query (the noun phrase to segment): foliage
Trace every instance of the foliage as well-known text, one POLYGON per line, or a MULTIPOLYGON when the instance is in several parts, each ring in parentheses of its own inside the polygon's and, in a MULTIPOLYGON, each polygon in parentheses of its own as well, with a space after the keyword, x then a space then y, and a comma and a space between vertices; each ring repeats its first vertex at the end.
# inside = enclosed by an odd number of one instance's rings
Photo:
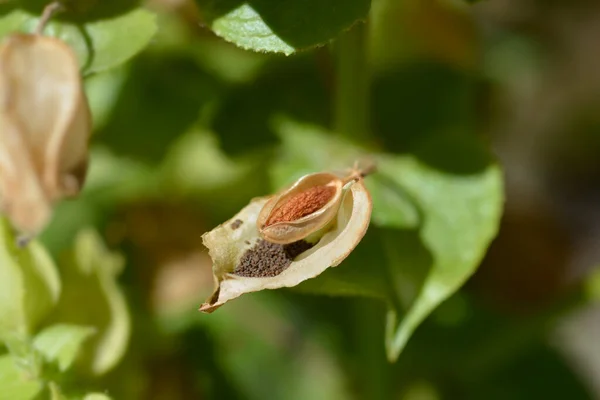
POLYGON ((277 52, 289 55, 297 51, 324 44, 338 35, 342 30, 347 29, 356 21, 366 19, 371 0, 331 0, 325 1, 313 0, 309 2, 293 0, 280 2, 275 5, 268 1, 258 0, 246 2, 235 0, 229 1, 197 0, 199 7, 203 10, 207 23, 216 34, 244 49, 256 51, 277 52))
MULTIPOLYGON (((552 322, 586 302, 598 299, 595 275, 574 296, 561 297, 533 318, 506 315, 488 307, 465 284, 476 272, 501 226, 505 192, 503 172, 483 135, 480 91, 489 71, 474 72, 478 51, 464 6, 412 0, 403 5, 390 0, 190 0, 175 11, 162 2, 102 0, 64 1, 64 10, 52 16, 43 33, 66 42, 77 55, 94 122, 87 180, 79 197, 58 204, 53 220, 43 233, 23 248, 9 222, 0 219, 0 344, 0 399, 57 399, 160 398, 212 398, 482 398, 502 387, 492 398, 530 398, 554 390, 532 379, 523 383, 512 378, 547 364, 548 385, 562 385, 567 393, 584 398, 586 391, 550 345, 538 339, 552 322), (373 203, 371 223, 365 237, 341 264, 288 290, 266 291, 238 298, 210 315, 201 315, 196 309, 213 288, 211 263, 200 236, 238 213, 253 198, 277 192, 308 173, 344 170, 363 160, 374 162, 378 169, 364 181, 373 203)), ((0 38, 16 32, 34 32, 46 3, 40 0, 14 0, 0 4, 0 38)), ((222 245, 225 259, 233 258, 246 236, 222 245)))

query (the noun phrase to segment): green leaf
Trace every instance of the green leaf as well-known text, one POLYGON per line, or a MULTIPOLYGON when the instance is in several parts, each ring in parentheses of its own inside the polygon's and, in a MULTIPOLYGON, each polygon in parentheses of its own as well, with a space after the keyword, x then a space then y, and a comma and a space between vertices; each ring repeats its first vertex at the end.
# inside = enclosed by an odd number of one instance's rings
POLYGON ((83 344, 87 339, 95 333, 95 329, 90 327, 64 324, 56 324, 45 329, 34 338, 33 345, 44 357, 46 361, 51 363, 56 362, 60 371, 65 371, 70 367, 80 352, 83 344))
POLYGON ((111 400, 110 396, 100 393, 91 393, 87 394, 83 397, 77 396, 76 397, 66 396, 62 391, 60 387, 54 382, 49 382, 48 388, 51 400, 76 400, 74 399, 81 400, 111 400))
POLYGON ((206 22, 217 35, 245 49, 261 52, 276 52, 288 55, 300 50, 323 44, 334 38, 342 31, 349 28, 357 20, 365 19, 370 9, 370 0, 253 0, 246 1, 236 0, 196 0, 203 13, 206 22))
POLYGON ((0 356, 0 400, 26 400, 35 398, 42 389, 43 387, 42 383, 34 378, 29 376, 18 368, 13 358, 9 355, 0 356))
POLYGON ((43 358, 33 347, 30 338, 25 336, 15 334, 7 337, 4 340, 4 344, 8 350, 15 364, 21 371, 29 377, 39 377, 42 375, 43 365, 43 358))
POLYGON ((307 54, 297 56, 292 59, 278 59, 267 67, 250 84, 238 85, 229 91, 218 104, 211 120, 211 127, 219 136, 222 148, 227 153, 233 155, 249 154, 249 152, 264 151, 277 143, 277 136, 270 124, 271 117, 275 114, 281 113, 299 120, 320 124, 326 124, 331 114, 330 95, 322 81, 322 71, 319 71, 314 61, 314 57, 307 54), (236 119, 230 116, 236 114, 236 119))
POLYGON ((5 340, 10 337, 29 335, 39 323, 49 312, 58 300, 61 288, 60 280, 54 263, 45 250, 35 241, 30 243, 24 248, 18 248, 16 244, 16 238, 8 223, 0 217, 0 340, 5 340))
POLYGON ((50 393, 50 399, 53 400, 68 400, 66 396, 62 393, 62 391, 58 385, 54 382, 50 382, 48 386, 48 389, 50 393))
MULTIPOLYGON (((377 257, 370 260, 360 256, 362 243, 358 246, 355 256, 339 267, 309 282, 300 289, 307 290, 315 289, 320 293, 368 295, 375 297, 386 296, 391 308, 388 322, 386 343, 389 359, 395 361, 414 330, 438 305, 456 291, 476 269, 498 228, 503 201, 501 172, 473 136, 448 134, 430 137, 415 146, 415 153, 401 156, 386 154, 369 154, 377 161, 378 173, 365 178, 373 199, 373 225, 386 229, 375 230, 371 228, 364 240, 371 255, 379 242, 384 259, 377 257)), ((271 171, 277 188, 306 173, 351 167, 355 161, 367 155, 365 151, 320 129, 280 119, 277 123, 283 143, 280 161, 271 171)))
POLYGON ((85 396, 83 400, 110 400, 112 399, 108 396, 104 394, 100 393, 90 393, 85 396))
MULTIPOLYGON (((391 270, 403 272, 395 275, 399 293, 407 293, 406 285, 413 289, 413 295, 400 300, 406 311, 399 322, 394 312, 390 313, 386 343, 390 359, 395 360, 418 325, 443 301, 456 291, 473 273, 483 257, 488 246, 497 233, 503 202, 502 177, 499 168, 492 164, 471 174, 458 174, 433 168, 414 157, 387 157, 380 160, 380 171, 407 191, 414 199, 424 216, 418 233, 423 247, 421 255, 408 260, 401 250, 409 250, 400 245, 403 241, 388 239, 387 246, 391 270), (413 261, 422 268, 402 270, 413 261)), ((445 140, 429 145, 443 147, 457 157, 477 158, 477 155, 459 151, 456 146, 446 146, 445 140)))
POLYGON ((54 317, 57 322, 95 328, 97 333, 82 350, 82 364, 94 374, 102 374, 116 365, 125 352, 130 334, 130 320, 124 295, 118 287, 116 280, 124 264, 122 257, 107 250, 95 231, 83 231, 76 237, 74 250, 65 257, 62 266, 64 289, 54 317))
MULTIPOLYGON (((81 15, 74 15, 67 13, 60 16, 68 19, 54 19, 47 25, 44 34, 56 37, 64 41, 73 48, 85 73, 89 74, 109 69, 125 62, 146 47, 157 30, 155 15, 149 11, 141 8, 135 8, 108 18, 85 19, 96 10, 92 9, 81 15)), ((37 25, 40 15, 12 6, 1 6, 0 11, 0 38, 17 31, 30 33, 34 31, 37 25)))
POLYGON ((93 133, 103 128, 106 123, 109 119, 114 108, 123 85, 126 80, 127 67, 119 67, 104 73, 94 75, 84 80, 85 90, 91 110, 94 127, 93 133))
POLYGON ((199 113, 209 102, 213 101, 219 90, 219 85, 201 69, 193 58, 181 54, 165 55, 157 57, 145 53, 129 65, 117 97, 113 92, 112 107, 102 129, 96 134, 96 139, 109 146, 117 154, 123 154, 135 159, 155 164, 162 159, 172 143, 194 125, 198 119, 199 113), (133 115, 143 116, 143 118, 132 118, 133 115))

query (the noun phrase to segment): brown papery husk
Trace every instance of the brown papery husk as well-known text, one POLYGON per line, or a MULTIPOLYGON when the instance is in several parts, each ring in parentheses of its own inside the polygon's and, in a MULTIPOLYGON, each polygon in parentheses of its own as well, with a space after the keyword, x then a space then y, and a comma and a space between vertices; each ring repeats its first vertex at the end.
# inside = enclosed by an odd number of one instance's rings
POLYGON ((88 160, 88 143, 92 127, 90 110, 83 90, 77 58, 71 48, 59 39, 39 35, 15 34, 5 39, 0 48, 0 206, 17 230, 28 235, 35 235, 47 224, 51 216, 54 203, 62 198, 76 195, 83 186, 88 160))
POLYGON ((258 228, 260 233, 263 238, 273 243, 286 244, 297 241, 321 229, 328 224, 335 215, 341 202, 343 189, 343 183, 341 178, 331 173, 317 173, 306 175, 297 180, 295 184, 281 193, 273 197, 265 204, 258 217, 258 228), (267 226, 265 226, 271 214, 279 207, 291 198, 297 194, 305 191, 316 186, 324 186, 329 184, 335 188, 335 193, 327 203, 317 211, 296 220, 287 222, 280 222, 267 226))
POLYGON ((362 180, 350 184, 343 190, 341 203, 335 218, 335 224, 332 229, 324 234, 316 245, 298 256, 283 272, 273 277, 244 277, 232 274, 244 253, 261 239, 256 225, 256 221, 261 210, 268 201, 268 197, 255 199, 230 220, 202 236, 213 262, 213 271, 216 288, 212 296, 200 307, 200 311, 210 313, 225 303, 246 293, 269 289, 275 289, 295 286, 306 280, 316 277, 330 267, 337 266, 347 257, 360 241, 366 232, 370 221, 372 202, 369 194, 362 180), (244 221, 238 229, 231 229, 231 223, 237 220, 244 221))

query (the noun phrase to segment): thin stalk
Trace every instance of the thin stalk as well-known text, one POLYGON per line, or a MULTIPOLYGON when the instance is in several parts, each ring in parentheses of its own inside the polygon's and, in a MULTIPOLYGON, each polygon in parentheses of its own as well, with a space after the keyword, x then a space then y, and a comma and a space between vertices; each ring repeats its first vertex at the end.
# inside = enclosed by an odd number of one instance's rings
MULTIPOLYGON (((355 141, 366 141, 369 136, 369 83, 370 79, 368 67, 368 23, 358 23, 338 38, 334 45, 336 60, 335 103, 334 128, 338 134, 355 141)), ((363 397, 374 400, 386 399, 390 398, 389 388, 390 384, 389 371, 385 362, 385 357, 381 343, 383 332, 375 327, 381 326, 381 315, 375 312, 372 303, 362 299, 356 301, 354 317, 354 328, 356 356, 360 364, 361 385, 363 397)), ((361 179, 374 171, 375 165, 370 163, 362 168, 356 163, 348 179, 352 180, 361 179)))
POLYGON ((356 299, 354 308, 355 328, 355 345, 356 357, 360 364, 360 379, 361 397, 371 400, 385 400, 391 398, 390 387, 390 369, 387 363, 381 342, 383 337, 381 315, 380 310, 381 305, 377 304, 375 300, 367 301, 364 299, 356 299))
POLYGON ((35 32, 38 35, 42 35, 45 28, 48 23, 53 16, 60 11, 64 10, 64 5, 58 1, 54 1, 46 6, 43 11, 42 15, 40 18, 37 26, 35 32))
POLYGON ((335 114, 335 130, 341 135, 359 141, 364 141, 369 135, 369 80, 367 43, 368 23, 358 23, 348 31, 341 35, 335 44, 335 49, 337 58, 336 67, 335 114))

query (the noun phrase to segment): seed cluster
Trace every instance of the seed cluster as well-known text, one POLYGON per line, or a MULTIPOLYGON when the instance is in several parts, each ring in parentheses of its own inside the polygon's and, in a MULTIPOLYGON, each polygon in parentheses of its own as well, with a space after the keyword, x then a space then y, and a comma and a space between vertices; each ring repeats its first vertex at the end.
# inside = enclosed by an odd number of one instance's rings
POLYGON ((297 194, 288 199, 284 204, 274 210, 266 222, 266 226, 281 222, 291 222, 317 211, 323 207, 335 194, 336 188, 333 186, 322 185, 313 187, 303 192, 297 194))
POLYGON ((288 267, 297 256, 314 246, 314 245, 303 240, 298 241, 290 244, 284 245, 272 243, 262 239, 257 242, 255 246, 245 252, 242 257, 238 265, 233 272, 234 274, 247 277, 273 277, 278 275, 288 267))

